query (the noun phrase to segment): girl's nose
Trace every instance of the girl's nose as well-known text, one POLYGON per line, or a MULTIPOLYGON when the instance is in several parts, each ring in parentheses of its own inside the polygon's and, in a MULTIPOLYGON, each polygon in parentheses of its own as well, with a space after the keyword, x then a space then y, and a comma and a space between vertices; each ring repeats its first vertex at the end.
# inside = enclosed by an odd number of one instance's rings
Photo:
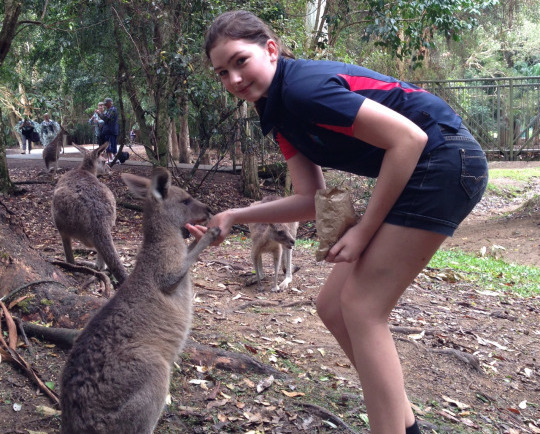
POLYGON ((240 83, 242 80, 241 74, 237 72, 232 71, 228 74, 230 74, 230 79, 231 83, 236 84, 240 83))

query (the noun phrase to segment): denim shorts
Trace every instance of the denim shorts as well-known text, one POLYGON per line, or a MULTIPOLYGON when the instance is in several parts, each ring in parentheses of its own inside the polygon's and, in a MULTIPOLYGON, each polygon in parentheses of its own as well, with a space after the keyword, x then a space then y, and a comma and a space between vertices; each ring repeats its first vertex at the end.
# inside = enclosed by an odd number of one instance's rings
POLYGON ((488 180, 488 167, 485 155, 478 143, 463 125, 457 133, 441 129, 445 142, 421 157, 407 185, 386 218, 384 222, 397 225, 427 230, 448 236, 452 236, 455 230, 480 200, 487 186, 488 180))

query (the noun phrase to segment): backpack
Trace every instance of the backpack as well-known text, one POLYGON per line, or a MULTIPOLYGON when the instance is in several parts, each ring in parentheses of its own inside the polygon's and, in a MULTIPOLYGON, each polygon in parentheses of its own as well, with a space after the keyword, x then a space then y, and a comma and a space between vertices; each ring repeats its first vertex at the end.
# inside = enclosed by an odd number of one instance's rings
POLYGON ((23 125, 21 128, 21 132, 26 135, 27 134, 33 131, 34 131, 34 127, 31 125, 23 125))
POLYGON ((31 141, 35 143, 41 142, 40 141, 40 136, 38 132, 37 131, 33 131, 31 134, 31 141))
POLYGON ((129 159, 130 155, 128 152, 123 152, 125 151, 118 153, 117 158, 122 164, 129 159))

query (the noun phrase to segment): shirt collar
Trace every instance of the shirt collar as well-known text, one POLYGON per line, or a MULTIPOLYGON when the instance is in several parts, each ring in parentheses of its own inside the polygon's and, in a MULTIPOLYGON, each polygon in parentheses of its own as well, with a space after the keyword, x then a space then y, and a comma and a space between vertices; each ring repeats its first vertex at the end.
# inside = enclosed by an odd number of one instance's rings
POLYGON ((257 103, 263 135, 267 135, 274 127, 280 111, 281 101, 281 92, 284 72, 286 67, 286 63, 290 60, 283 57, 280 57, 277 64, 276 71, 271 84, 266 98, 261 98, 257 103))

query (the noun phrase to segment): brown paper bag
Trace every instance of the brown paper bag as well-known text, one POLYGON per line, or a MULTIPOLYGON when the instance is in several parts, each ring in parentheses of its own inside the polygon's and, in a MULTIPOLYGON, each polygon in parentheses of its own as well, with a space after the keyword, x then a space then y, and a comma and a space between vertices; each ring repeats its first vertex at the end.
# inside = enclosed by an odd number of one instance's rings
POLYGON ((334 187, 327 189, 321 189, 316 192, 315 197, 316 221, 316 228, 320 243, 316 255, 316 261, 323 261, 331 248, 348 229, 356 224, 357 220, 350 195, 349 191, 334 187))

